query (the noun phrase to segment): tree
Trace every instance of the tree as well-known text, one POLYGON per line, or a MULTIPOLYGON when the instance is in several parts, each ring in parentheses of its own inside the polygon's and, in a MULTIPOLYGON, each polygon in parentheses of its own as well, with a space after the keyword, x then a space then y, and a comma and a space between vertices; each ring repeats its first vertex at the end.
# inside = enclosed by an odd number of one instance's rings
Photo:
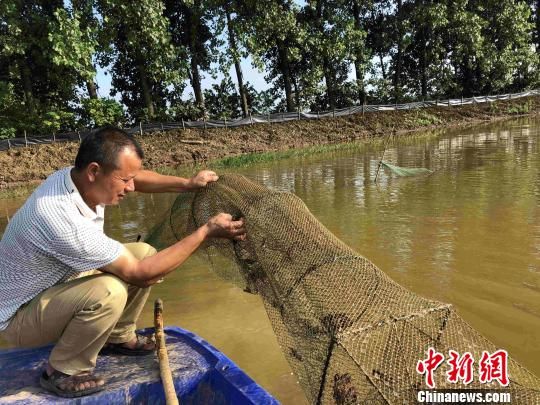
POLYGON ((196 106, 204 112, 205 104, 201 81, 201 70, 208 72, 211 68, 211 63, 216 60, 217 49, 220 43, 219 38, 212 33, 211 26, 216 11, 211 2, 204 2, 200 0, 185 1, 165 0, 165 13, 170 23, 170 32, 173 43, 179 51, 179 57, 185 60, 189 60, 189 68, 182 67, 184 74, 188 75, 194 91, 196 106))
POLYGON ((166 110, 166 98, 169 86, 175 86, 181 82, 181 69, 182 61, 177 58, 178 51, 171 41, 169 26, 169 21, 163 14, 163 3, 150 0, 140 0, 131 3, 118 0, 98 0, 99 11, 103 18, 104 30, 111 44, 111 49, 101 57, 102 65, 112 65, 112 83, 114 90, 121 93, 122 101, 127 107, 128 111, 133 118, 148 120, 155 119, 160 115, 164 115, 166 110))

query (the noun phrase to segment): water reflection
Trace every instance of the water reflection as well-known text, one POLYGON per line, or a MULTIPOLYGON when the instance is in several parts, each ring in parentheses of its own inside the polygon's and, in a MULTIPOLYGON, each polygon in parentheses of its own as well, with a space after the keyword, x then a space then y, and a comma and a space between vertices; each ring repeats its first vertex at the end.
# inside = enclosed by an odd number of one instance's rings
MULTIPOLYGON (((401 179, 384 170, 380 172, 377 184, 373 182, 382 150, 369 146, 354 150, 257 165, 237 171, 276 190, 293 192, 302 198, 314 215, 347 244, 372 261, 399 283, 424 296, 454 304, 462 316, 498 346, 507 349, 519 362, 540 375, 540 234, 538 137, 540 129, 538 120, 526 119, 504 123, 441 132, 432 137, 393 140, 385 154, 385 160, 403 167, 425 167, 434 171, 432 175, 401 179)), ((280 351, 259 299, 220 281, 200 258, 194 258, 154 290, 152 297, 163 297, 166 307, 166 323, 179 325, 200 334, 221 349, 284 403, 299 403, 304 399, 280 351)), ((107 233, 122 241, 134 241, 140 233, 144 236, 176 197, 170 195, 130 196, 121 205, 107 210, 107 233)), ((143 313, 141 324, 152 324, 150 303, 143 313)), ((5 208, 11 216, 22 201, 13 201, 5 208)), ((7 221, 0 219, 0 230, 7 221)))

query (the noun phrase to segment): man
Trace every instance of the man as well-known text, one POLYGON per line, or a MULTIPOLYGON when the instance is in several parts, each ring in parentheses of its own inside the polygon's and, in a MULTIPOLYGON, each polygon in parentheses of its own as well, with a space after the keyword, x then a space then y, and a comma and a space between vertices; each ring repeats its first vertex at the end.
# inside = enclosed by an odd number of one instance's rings
POLYGON ((141 243, 123 245, 103 234, 104 206, 118 204, 128 192, 178 192, 197 189, 219 179, 213 171, 202 171, 190 179, 161 175, 141 168, 143 152, 135 140, 119 128, 107 127, 87 136, 82 142, 75 161, 75 167, 59 170, 38 187, 11 220, 0 242, 0 334, 10 343, 19 347, 31 347, 56 342, 40 380, 43 387, 63 397, 80 397, 103 389, 105 381, 92 373, 98 353, 106 345, 107 350, 126 355, 149 355, 155 348, 154 343, 135 334, 135 324, 149 293, 149 287, 183 263, 206 238, 219 237, 241 240, 246 237, 243 220, 233 221, 230 215, 223 213, 212 218, 191 235, 158 253, 151 246, 141 243))

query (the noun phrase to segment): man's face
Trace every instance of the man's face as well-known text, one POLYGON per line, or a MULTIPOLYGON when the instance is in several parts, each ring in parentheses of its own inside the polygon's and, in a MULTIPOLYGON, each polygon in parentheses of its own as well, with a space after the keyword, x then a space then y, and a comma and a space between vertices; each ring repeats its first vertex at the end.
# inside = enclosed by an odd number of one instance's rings
POLYGON ((141 169, 142 165, 142 161, 138 157, 136 152, 131 148, 126 147, 119 153, 117 163, 118 168, 112 171, 107 173, 101 170, 96 176, 95 188, 96 192, 96 196, 100 204, 111 205, 116 205, 123 199, 126 194, 135 190, 134 179, 141 169))

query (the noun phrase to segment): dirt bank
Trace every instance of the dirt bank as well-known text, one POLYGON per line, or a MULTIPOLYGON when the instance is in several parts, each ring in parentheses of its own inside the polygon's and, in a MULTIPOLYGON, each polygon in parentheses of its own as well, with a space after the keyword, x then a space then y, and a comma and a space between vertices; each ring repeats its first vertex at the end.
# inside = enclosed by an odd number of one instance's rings
MULTIPOLYGON (((411 131, 471 124, 481 122, 490 121, 523 115, 531 115, 540 113, 540 97, 531 97, 507 101, 503 101, 459 107, 437 107, 426 109, 407 111, 392 111, 361 114, 329 119, 295 121, 278 124, 259 124, 231 129, 194 129, 159 132, 137 137, 146 153, 145 167, 153 169, 164 167, 175 168, 182 165, 208 162, 218 159, 242 154, 272 151, 278 151, 315 145, 338 143, 370 139, 384 135, 395 128, 398 134, 403 134, 411 131)), ((74 160, 79 144, 78 142, 23 147, 0 152, 0 189, 38 182, 57 169, 70 165, 74 160)))

